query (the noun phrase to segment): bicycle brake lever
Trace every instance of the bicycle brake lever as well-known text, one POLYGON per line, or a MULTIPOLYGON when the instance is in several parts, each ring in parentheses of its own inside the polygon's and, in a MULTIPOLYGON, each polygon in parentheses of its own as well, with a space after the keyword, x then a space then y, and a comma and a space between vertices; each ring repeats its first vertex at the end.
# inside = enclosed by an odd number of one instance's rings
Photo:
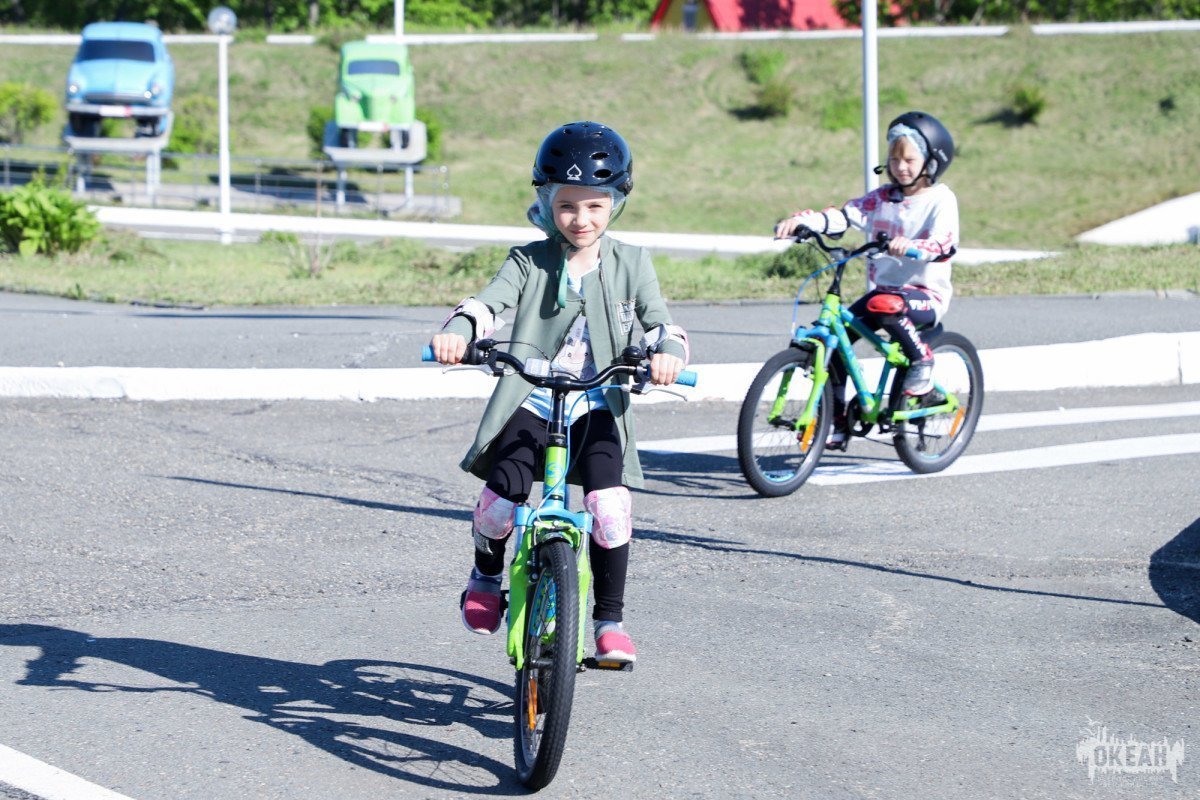
POLYGON ((690 399, 683 393, 657 385, 649 385, 645 383, 638 383, 624 388, 632 394, 645 395, 655 392, 663 392, 672 395, 685 401, 690 399))

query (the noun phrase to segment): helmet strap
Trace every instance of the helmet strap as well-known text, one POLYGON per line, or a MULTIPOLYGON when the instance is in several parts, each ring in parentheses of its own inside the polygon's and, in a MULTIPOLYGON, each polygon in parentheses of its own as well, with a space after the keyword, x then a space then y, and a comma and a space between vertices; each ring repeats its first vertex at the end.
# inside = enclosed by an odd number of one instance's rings
POLYGON ((566 307, 566 299, 568 284, 568 263, 570 255, 576 248, 568 246, 562 248, 562 256, 557 295, 557 304, 558 308, 562 309, 566 307))

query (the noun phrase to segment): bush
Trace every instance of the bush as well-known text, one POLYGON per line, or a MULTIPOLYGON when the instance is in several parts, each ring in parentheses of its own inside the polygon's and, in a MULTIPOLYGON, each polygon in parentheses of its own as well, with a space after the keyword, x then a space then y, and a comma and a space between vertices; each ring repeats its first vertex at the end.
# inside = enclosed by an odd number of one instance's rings
POLYGON ((439 116, 436 112, 428 108, 417 108, 415 112, 416 118, 425 124, 427 136, 427 160, 432 161, 441 158, 441 146, 443 125, 439 116))
POLYGON ((51 255, 61 252, 76 252, 96 238, 102 227, 83 202, 77 201, 63 190, 47 186, 39 175, 31 183, 0 195, 0 239, 8 249, 27 256, 39 253, 51 255))
POLYGON ((773 81, 780 73, 786 62, 786 56, 782 51, 757 49, 744 51, 738 56, 739 63, 750 81, 759 85, 765 85, 773 81))
POLYGON ((24 135, 49 121, 54 115, 57 105, 55 97, 43 89, 14 82, 6 82, 0 85, 0 141, 19 143, 23 141, 24 135))
POLYGON ((306 127, 306 131, 310 145, 310 155, 315 158, 324 158, 323 148, 324 144, 324 133, 326 124, 334 119, 334 111, 332 105, 311 106, 306 127))
POLYGON ((207 95, 188 95, 175 104, 175 116, 170 140, 167 149, 173 152, 189 154, 212 154, 217 152, 219 147, 219 131, 216 122, 218 114, 218 105, 216 99, 207 95))
POLYGON ((404 6, 406 22, 443 29, 476 29, 486 27, 489 23, 491 15, 489 11, 478 11, 457 0, 412 0, 404 6))
POLYGON ((785 250, 768 255, 753 255, 738 257, 737 262, 740 269, 759 270, 764 277, 799 280, 807 277, 825 263, 813 247, 791 247, 785 250))
POLYGON ((1038 86, 1020 85, 1013 90, 1011 105, 1012 111, 1016 119, 1023 124, 1036 123, 1038 118, 1046 107, 1046 98, 1038 86))
POLYGON ((756 111, 764 118, 787 116, 793 104, 794 96, 794 91, 791 85, 781 80, 771 80, 757 88, 756 95, 756 111))

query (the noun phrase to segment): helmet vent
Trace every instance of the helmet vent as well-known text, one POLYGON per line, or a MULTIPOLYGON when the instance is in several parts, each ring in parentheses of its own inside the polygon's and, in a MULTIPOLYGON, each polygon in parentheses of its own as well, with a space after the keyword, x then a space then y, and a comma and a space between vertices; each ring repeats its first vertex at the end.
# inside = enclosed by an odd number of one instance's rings
POLYGON ((552 155, 559 158, 564 157, 563 151, 557 148, 552 148, 551 153, 552 155))
POLYGON ((609 169, 600 169, 596 170, 594 174, 596 178, 603 179, 601 180, 611 177, 612 173, 609 169))
POLYGON ((601 161, 609 158, 610 154, 606 152, 602 151, 598 151, 591 154, 591 160, 601 161))

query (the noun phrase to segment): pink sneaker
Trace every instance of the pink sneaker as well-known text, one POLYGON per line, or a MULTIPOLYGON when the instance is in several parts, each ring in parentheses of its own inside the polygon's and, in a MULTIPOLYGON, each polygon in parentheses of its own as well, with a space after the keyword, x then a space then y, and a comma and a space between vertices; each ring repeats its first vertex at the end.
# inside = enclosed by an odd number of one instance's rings
POLYGON ((499 630, 503 608, 500 576, 492 577, 482 575, 473 570, 466 589, 463 593, 460 602, 462 620, 465 627, 473 633, 484 635, 492 634, 499 630))
POLYGON ((595 630, 596 651, 595 660, 601 662, 632 663, 636 660, 636 649, 630 637, 619 622, 605 622, 598 625, 595 630))

